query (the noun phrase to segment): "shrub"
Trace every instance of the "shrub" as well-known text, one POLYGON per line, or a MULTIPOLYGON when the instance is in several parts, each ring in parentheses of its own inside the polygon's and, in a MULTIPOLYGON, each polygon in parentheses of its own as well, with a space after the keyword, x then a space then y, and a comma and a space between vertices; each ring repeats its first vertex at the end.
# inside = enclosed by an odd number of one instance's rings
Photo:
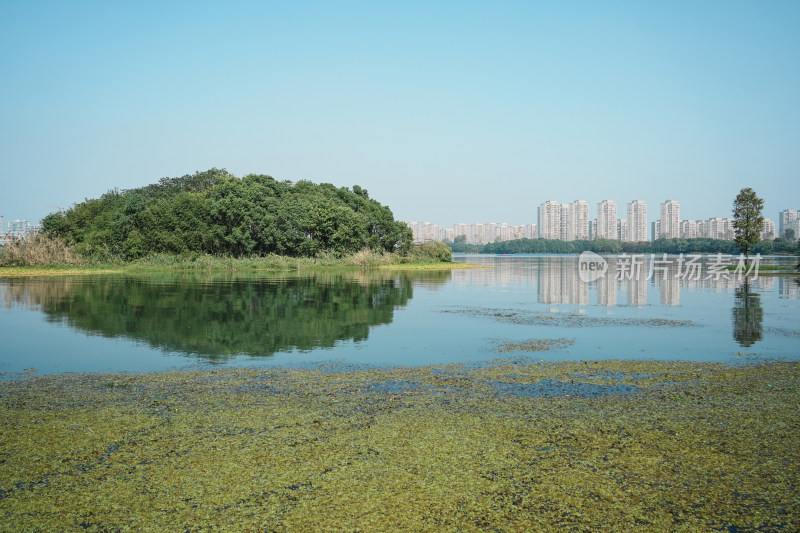
POLYGON ((448 262, 452 262, 452 250, 445 242, 428 241, 427 242, 412 245, 409 251, 408 256, 410 262, 421 263, 448 262))
POLYGON ((37 235, 26 239, 18 238, 13 240, 8 244, 0 248, 0 266, 35 266, 58 265, 85 265, 87 261, 59 238, 46 235, 37 235))

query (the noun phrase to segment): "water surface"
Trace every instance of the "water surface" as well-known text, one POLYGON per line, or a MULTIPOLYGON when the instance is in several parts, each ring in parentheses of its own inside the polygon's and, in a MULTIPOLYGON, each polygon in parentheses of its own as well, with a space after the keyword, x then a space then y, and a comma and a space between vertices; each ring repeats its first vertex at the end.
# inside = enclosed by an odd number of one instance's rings
POLYGON ((521 356, 544 360, 611 358, 740 362, 770 359, 796 359, 800 353, 800 285, 791 277, 758 277, 747 282, 709 269, 714 257, 702 257, 703 274, 687 280, 676 257, 642 259, 640 276, 618 276, 624 258, 608 257, 607 275, 586 283, 580 272, 578 255, 561 256, 461 256, 455 260, 482 264, 492 268, 430 272, 317 272, 302 274, 203 274, 0 279, 0 371, 9 379, 26 372, 137 371, 225 366, 370 366, 473 362, 521 356))

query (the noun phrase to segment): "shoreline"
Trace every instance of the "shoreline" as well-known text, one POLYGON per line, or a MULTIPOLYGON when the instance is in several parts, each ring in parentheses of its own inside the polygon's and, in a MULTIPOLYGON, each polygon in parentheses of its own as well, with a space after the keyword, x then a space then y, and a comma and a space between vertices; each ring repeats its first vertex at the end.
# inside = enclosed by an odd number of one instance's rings
POLYGON ((179 267, 128 265, 117 268, 97 267, 76 268, 72 267, 0 267, 0 278, 73 276, 90 275, 165 273, 228 273, 232 272, 263 273, 294 272, 292 271, 307 272, 325 270, 340 270, 353 271, 376 270, 396 270, 400 271, 425 270, 481 269, 493 267, 457 262, 448 263, 419 263, 370 265, 366 266, 342 264, 338 265, 306 265, 288 268, 238 268, 234 267, 228 269, 199 267, 195 268, 179 267))

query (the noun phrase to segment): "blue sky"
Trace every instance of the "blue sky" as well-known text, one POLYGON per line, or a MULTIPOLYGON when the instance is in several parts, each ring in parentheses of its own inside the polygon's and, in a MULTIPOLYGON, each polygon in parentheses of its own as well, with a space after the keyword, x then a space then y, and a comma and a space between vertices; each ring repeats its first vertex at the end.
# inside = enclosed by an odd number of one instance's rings
POLYGON ((306 2, 44 2, 7 0, 0 3, 0 106, 1 216, 33 220, 114 188, 126 189, 212 167, 225 168, 238 176, 259 172, 282 179, 362 186, 403 220, 430 221, 447 227, 457 222, 536 223, 536 206, 547 200, 588 200, 592 217, 599 201, 612 198, 621 206, 634 199, 646 200, 651 221, 666 198, 680 200, 683 219, 730 215, 732 200, 741 187, 752 186, 765 201, 765 215, 775 219, 779 210, 800 207, 800 5, 799 1, 541 2, 306 2))

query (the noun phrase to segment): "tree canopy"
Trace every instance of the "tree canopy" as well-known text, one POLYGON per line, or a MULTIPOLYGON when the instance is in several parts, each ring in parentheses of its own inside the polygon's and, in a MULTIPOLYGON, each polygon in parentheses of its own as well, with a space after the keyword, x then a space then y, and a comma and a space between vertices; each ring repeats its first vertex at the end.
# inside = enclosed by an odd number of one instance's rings
POLYGON ((743 188, 736 197, 734 201, 733 208, 735 242, 738 248, 748 257, 752 246, 759 242, 764 220, 762 213, 763 205, 763 200, 758 197, 753 189, 749 188, 743 188))
POLYGON ((267 175, 251 174, 240 179, 224 170, 211 169, 176 178, 163 178, 158 183, 120 192, 114 189, 97 199, 88 199, 61 213, 49 214, 42 222, 43 231, 62 238, 82 253, 118 256, 128 260, 156 253, 231 255, 235 257, 274 254, 293 256, 313 256, 324 253, 344 255, 368 248, 377 251, 408 253, 413 234, 406 224, 395 219, 389 208, 370 198, 366 190, 357 185, 351 189, 324 183, 278 181, 267 175))

